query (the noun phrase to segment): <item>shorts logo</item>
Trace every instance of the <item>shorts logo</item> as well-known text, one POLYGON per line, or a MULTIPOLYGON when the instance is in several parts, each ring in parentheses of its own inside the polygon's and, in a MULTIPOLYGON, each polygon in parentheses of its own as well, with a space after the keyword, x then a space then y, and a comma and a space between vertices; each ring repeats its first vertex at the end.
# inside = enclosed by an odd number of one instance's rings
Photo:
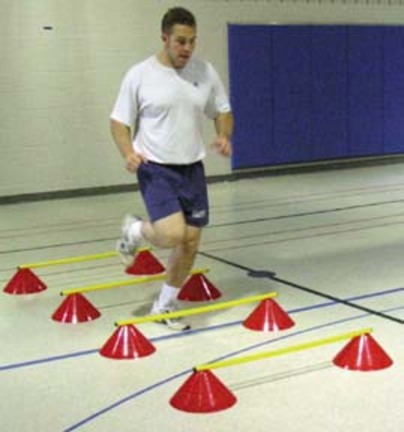
POLYGON ((204 210, 194 210, 191 215, 193 219, 194 218, 196 219, 203 218, 206 216, 206 210, 202 209, 204 210))

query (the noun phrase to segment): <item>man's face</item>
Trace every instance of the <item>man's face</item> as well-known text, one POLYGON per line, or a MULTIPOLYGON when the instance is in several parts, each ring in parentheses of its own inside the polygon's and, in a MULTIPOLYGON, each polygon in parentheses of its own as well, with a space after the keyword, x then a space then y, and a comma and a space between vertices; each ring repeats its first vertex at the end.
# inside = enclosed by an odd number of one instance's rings
POLYGON ((191 57, 196 45, 196 28, 185 25, 175 24, 172 29, 171 33, 163 33, 162 37, 164 44, 164 48, 166 52, 169 63, 170 62, 171 66, 177 69, 183 68, 187 63, 191 57))

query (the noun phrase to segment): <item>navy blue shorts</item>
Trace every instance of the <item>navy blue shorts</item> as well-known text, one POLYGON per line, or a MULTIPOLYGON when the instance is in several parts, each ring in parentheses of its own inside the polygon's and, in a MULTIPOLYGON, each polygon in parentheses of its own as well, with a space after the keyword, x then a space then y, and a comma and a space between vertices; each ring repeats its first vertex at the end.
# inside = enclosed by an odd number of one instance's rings
POLYGON ((178 212, 183 212, 187 225, 198 227, 202 227, 208 224, 209 214, 207 188, 203 163, 199 162, 188 165, 164 165, 149 161, 141 164, 137 171, 138 183, 142 195, 151 221, 156 221, 178 212))

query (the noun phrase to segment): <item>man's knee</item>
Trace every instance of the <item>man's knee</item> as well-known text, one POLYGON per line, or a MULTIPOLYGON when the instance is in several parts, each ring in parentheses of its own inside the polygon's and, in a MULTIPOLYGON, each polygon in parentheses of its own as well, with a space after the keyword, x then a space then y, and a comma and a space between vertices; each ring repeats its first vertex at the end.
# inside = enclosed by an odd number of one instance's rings
POLYGON ((160 233, 160 237, 164 244, 165 244, 169 247, 173 247, 186 243, 187 240, 186 235, 186 231, 184 227, 179 226, 177 227, 173 227, 170 229, 164 230, 164 231, 160 233))
POLYGON ((178 226, 177 229, 172 230, 168 233, 166 238, 169 243, 173 246, 181 246, 184 252, 188 254, 195 254, 198 249, 200 241, 200 233, 198 230, 190 229, 186 226, 183 230, 178 226))
POLYGON ((189 251, 189 253, 198 249, 201 236, 201 228, 194 227, 186 225, 185 221, 183 218, 182 214, 177 214, 152 224, 154 233, 157 237, 159 239, 158 244, 163 247, 168 247, 168 248, 181 246, 184 251, 189 251))
POLYGON ((201 230, 196 228, 188 227, 187 226, 186 235, 184 239, 184 246, 191 252, 196 252, 199 246, 201 235, 201 230))

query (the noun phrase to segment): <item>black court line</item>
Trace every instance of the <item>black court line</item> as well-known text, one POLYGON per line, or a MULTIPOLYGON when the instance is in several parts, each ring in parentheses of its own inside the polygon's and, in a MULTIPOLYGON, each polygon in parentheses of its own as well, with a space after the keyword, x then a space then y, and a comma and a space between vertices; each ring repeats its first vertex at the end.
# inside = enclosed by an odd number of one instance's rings
POLYGON ((113 237, 103 238, 99 239, 95 239, 79 241, 60 243, 41 245, 42 246, 29 247, 7 250, 0 250, 0 255, 2 254, 17 253, 24 252, 41 250, 53 248, 58 248, 62 247, 82 245, 87 244, 100 243, 108 241, 116 241, 117 235, 113 237))
POLYGON ((374 207, 391 204, 401 204, 404 202, 404 198, 399 200, 392 200, 358 205, 354 205, 342 207, 312 211, 290 214, 260 218, 253 219, 249 220, 245 220, 234 222, 225 223, 217 224, 211 226, 212 228, 245 224, 250 223, 266 222, 267 221, 278 220, 316 215, 346 211, 363 208, 374 207))
MULTIPOLYGON (((14 363, 2 365, 0 363, 0 372, 50 363, 63 360, 95 354, 99 352, 99 348, 94 349, 89 349, 81 351, 57 355, 14 363)), ((215 331, 242 324, 243 320, 236 320, 218 324, 194 328, 186 332, 176 332, 150 338, 150 342, 154 343, 174 339, 185 338, 197 334, 201 334, 206 332, 215 331)), ((288 313, 292 315, 325 308, 332 307, 339 304, 333 301, 329 301, 321 303, 317 303, 305 306, 287 310, 288 313)), ((362 295, 355 295, 344 300, 363 300, 375 298, 382 296, 391 295, 404 291, 404 288, 401 287, 362 295)), ((395 311, 404 309, 404 307, 397 306, 383 311, 395 311)), ((110 306, 100 306, 99 309, 102 310, 110 306)), ((370 314, 363 314, 362 316, 367 316, 370 314)), ((360 319, 358 316, 353 319, 360 319)))
MULTIPOLYGON (((129 395, 116 401, 108 406, 106 406, 91 414, 72 425, 64 429, 63 432, 71 432, 76 430, 109 412, 118 408, 122 405, 128 402, 139 398, 145 394, 150 392, 158 388, 166 385, 179 378, 188 374, 192 373, 192 369, 187 369, 177 373, 145 387, 144 387, 129 395)), ((209 361, 207 363, 228 359, 264 346, 272 345, 272 344, 298 336, 322 329, 363 318, 367 316, 367 314, 362 314, 362 315, 346 318, 341 320, 331 321, 324 324, 317 325, 294 333, 285 334, 275 338, 267 340, 235 350, 209 361)))
MULTIPOLYGON (((210 225, 205 229, 212 229, 220 227, 241 225, 244 224, 264 222, 270 221, 309 216, 346 211, 371 207, 383 206, 383 205, 404 203, 404 199, 399 200, 393 200, 357 205, 356 205, 319 210, 307 212, 296 213, 252 219, 246 219, 239 221, 220 223, 210 225)), ((37 246, 29 248, 21 248, 5 250, 0 250, 0 255, 5 254, 24 252, 69 246, 74 246, 82 244, 90 244, 116 240, 116 236, 114 237, 110 237, 98 239, 93 239, 80 241, 59 243, 37 246)))
POLYGON ((400 324, 404 324, 404 320, 383 313, 351 302, 311 288, 305 287, 299 284, 277 277, 275 272, 264 270, 256 270, 214 255, 200 251, 197 253, 200 255, 228 265, 235 268, 245 271, 249 277, 261 278, 265 278, 314 295, 331 300, 337 303, 366 312, 372 315, 400 324))

